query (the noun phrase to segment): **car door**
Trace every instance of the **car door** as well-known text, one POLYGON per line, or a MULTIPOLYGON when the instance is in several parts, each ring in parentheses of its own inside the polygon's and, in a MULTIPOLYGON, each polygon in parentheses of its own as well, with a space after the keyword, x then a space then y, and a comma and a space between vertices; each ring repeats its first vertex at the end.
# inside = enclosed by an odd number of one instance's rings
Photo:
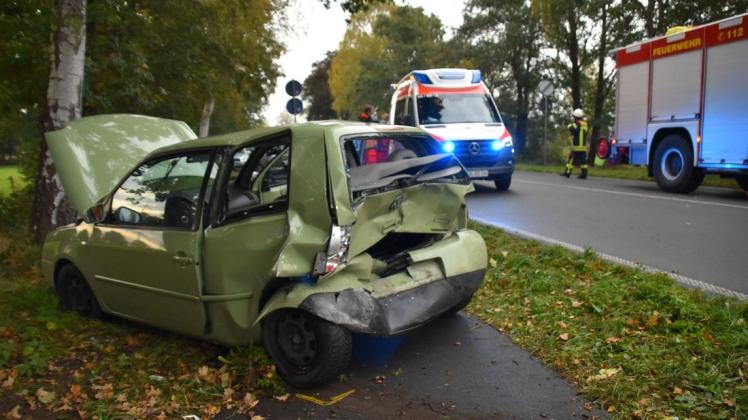
POLYGON ((235 151, 226 161, 232 165, 221 182, 218 208, 212 226, 206 228, 204 246, 205 262, 206 293, 210 295, 234 295, 249 296, 247 304, 235 305, 226 309, 237 313, 229 317, 231 321, 250 326, 254 319, 263 288, 274 276, 274 268, 288 234, 288 217, 286 212, 288 204, 290 137, 283 137, 252 143, 235 151), (235 157, 249 155, 245 161, 235 157))
POLYGON ((201 233, 199 229, 205 191, 211 187, 217 173, 212 149, 171 154, 153 159, 139 166, 120 184, 111 197, 110 212, 104 222, 95 224, 86 254, 94 264, 94 276, 95 288, 105 308, 118 315, 160 327, 193 335, 203 334, 206 323, 206 316, 200 297, 202 293, 201 278, 199 270, 201 233))

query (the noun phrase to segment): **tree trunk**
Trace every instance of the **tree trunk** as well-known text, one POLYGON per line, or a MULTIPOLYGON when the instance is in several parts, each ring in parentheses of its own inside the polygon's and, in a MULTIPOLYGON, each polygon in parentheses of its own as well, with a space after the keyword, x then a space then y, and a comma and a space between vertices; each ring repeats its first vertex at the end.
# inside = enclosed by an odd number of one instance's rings
MULTIPOLYGON (((86 13, 86 0, 56 0, 56 12, 58 23, 52 33, 50 57, 50 72, 48 86, 46 110, 42 114, 40 124, 42 133, 64 128, 69 121, 80 118, 82 111, 82 95, 84 71, 86 35, 85 29, 86 13)), ((55 227, 74 221, 76 213, 66 198, 45 140, 42 134, 38 164, 38 174, 32 214, 31 229, 35 240, 40 243, 47 233, 55 227)))
POLYGON ((573 109, 582 108, 581 93, 581 73, 579 53, 579 46, 577 30, 577 23, 576 10, 573 8, 569 8, 567 19, 569 24, 568 47, 569 57, 571 64, 571 78, 570 82, 571 86, 573 105, 573 109))
POLYGON ((199 128, 199 133, 198 135, 200 138, 207 137, 209 134, 211 117, 214 110, 215 100, 213 96, 209 96, 211 97, 205 103, 203 107, 202 112, 199 128))
POLYGON ((605 77, 605 60, 607 52, 607 2, 603 2, 601 20, 602 27, 600 33, 598 55, 598 64, 592 126, 590 143, 591 147, 588 159, 590 164, 594 163, 594 158, 599 136, 600 136, 601 126, 604 109, 606 89, 604 88, 607 81, 605 77))

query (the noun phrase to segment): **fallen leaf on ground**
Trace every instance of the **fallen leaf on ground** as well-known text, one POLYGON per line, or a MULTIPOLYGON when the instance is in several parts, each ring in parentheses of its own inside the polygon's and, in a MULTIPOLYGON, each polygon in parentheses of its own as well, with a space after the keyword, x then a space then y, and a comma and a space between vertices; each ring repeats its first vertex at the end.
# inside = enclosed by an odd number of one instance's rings
POLYGON ((607 408, 607 412, 610 413, 614 413, 616 411, 616 407, 615 405, 611 405, 607 408))
POLYGON ((569 334, 567 333, 563 333, 559 335, 559 339, 564 340, 562 341, 567 341, 569 338, 569 334))
POLYGON ((683 390, 680 388, 676 386, 675 386, 673 390, 673 394, 677 395, 681 395, 683 394, 683 390))
POLYGON ((587 380, 587 382, 597 381, 602 380, 608 379, 614 377, 621 370, 618 368, 609 368, 605 369, 600 369, 597 375, 590 376, 587 380))
POLYGON ((18 419, 22 418, 20 411, 21 408, 20 405, 16 405, 12 410, 9 411, 4 415, 8 418, 13 419, 18 419))
POLYGON ((49 392, 43 389, 44 388, 40 388, 36 391, 35 395, 39 402, 46 405, 50 404, 55 398, 55 393, 53 392, 49 392))
POLYGON ((491 258, 489 259, 489 263, 492 268, 496 268, 497 266, 497 261, 495 259, 491 258))
POLYGON ((575 300, 571 302, 572 307, 577 308, 582 306, 583 304, 580 302, 575 300))
POLYGON ((288 392, 287 394, 282 395, 278 396, 275 396, 272 398, 278 401, 284 402, 288 400, 289 396, 288 392))
POLYGON ((568 327, 568 326, 565 322, 562 321, 558 322, 558 324, 561 329, 567 329, 568 327))
POLYGON ((15 381, 15 378, 12 376, 10 376, 4 380, 0 386, 0 388, 5 389, 10 389, 13 385, 15 381))
POLYGON ((79 398, 81 394, 81 389, 80 385, 76 384, 72 384, 70 387, 70 393, 73 398, 79 398))
POLYGON ((646 324, 648 327, 652 327, 656 325, 658 323, 659 317, 659 313, 656 311, 649 316, 649 317, 646 324))
POLYGON ((617 343, 622 341, 622 339, 618 337, 612 336, 614 337, 608 337, 605 341, 605 343, 609 344, 612 343, 617 343))

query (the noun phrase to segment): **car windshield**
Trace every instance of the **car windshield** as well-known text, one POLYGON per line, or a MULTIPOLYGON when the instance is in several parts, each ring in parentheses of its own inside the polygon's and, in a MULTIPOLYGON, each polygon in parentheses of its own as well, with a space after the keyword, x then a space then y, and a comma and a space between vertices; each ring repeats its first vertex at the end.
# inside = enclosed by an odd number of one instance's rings
POLYGON ((349 178, 349 184, 354 201, 369 195, 389 190, 403 188, 420 183, 457 183, 466 184, 470 182, 467 173, 454 155, 442 153, 438 143, 432 137, 414 136, 383 136, 358 137, 344 140, 343 145, 347 173, 349 178))
POLYGON ((451 93, 449 94, 437 94, 419 95, 417 100, 419 124, 425 124, 470 123, 500 123, 501 120, 488 94, 464 93, 451 93))

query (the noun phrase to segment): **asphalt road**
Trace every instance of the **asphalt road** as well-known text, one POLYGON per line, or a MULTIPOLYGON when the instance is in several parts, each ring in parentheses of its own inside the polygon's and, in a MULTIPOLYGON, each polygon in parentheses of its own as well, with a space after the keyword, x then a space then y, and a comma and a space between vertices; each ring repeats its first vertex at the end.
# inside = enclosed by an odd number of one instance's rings
POLYGON ((384 339, 359 336, 354 338, 353 363, 342 380, 316 390, 299 391, 323 400, 327 400, 348 390, 355 389, 354 393, 335 405, 323 407, 291 397, 285 402, 262 400, 257 407, 257 413, 271 419, 316 418, 371 419, 397 418, 416 419, 447 418, 472 419, 552 419, 606 418, 605 413, 597 409, 590 411, 584 408, 585 400, 577 395, 574 389, 554 371, 544 365, 494 329, 471 317, 460 314, 453 317, 441 319, 401 336, 384 339))
POLYGON ((674 272, 691 279, 748 295, 748 196, 741 191, 721 188, 701 187, 693 194, 681 195, 661 192, 653 182, 594 178, 579 180, 574 177, 567 179, 554 174, 516 172, 510 190, 503 193, 496 192, 489 183, 477 182, 477 191, 467 199, 471 218, 549 239, 583 247, 588 246, 599 252, 669 272, 674 272))

